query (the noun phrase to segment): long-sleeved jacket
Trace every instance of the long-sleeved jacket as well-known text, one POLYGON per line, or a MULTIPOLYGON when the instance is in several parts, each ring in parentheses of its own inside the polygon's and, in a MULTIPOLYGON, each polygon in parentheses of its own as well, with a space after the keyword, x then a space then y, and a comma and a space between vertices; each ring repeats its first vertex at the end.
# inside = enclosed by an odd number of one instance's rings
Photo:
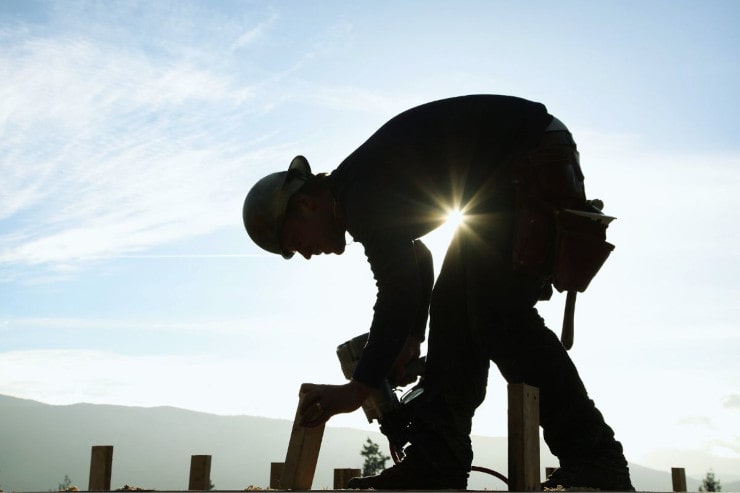
POLYGON ((347 219, 347 230, 354 240, 363 245, 378 289, 369 339, 353 376, 357 381, 372 386, 378 386, 387 375, 408 335, 424 336, 433 277, 427 249, 415 241, 441 224, 446 212, 469 201, 508 155, 535 147, 552 118, 542 104, 508 96, 470 95, 436 101, 407 110, 387 122, 338 166, 330 175, 334 194, 347 219))

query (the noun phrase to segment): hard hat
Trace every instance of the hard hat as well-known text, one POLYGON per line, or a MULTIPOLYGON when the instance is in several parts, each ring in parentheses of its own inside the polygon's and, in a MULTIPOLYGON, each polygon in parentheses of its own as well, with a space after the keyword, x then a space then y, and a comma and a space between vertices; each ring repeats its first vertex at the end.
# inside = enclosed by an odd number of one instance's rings
POLYGON ((287 171, 273 173, 259 180, 251 189, 246 196, 243 208, 243 220, 246 231, 252 240, 260 247, 269 252, 279 254, 288 260, 293 256, 293 252, 283 252, 280 246, 280 235, 289 198, 312 176, 309 164, 305 157, 299 155, 293 159, 287 171))

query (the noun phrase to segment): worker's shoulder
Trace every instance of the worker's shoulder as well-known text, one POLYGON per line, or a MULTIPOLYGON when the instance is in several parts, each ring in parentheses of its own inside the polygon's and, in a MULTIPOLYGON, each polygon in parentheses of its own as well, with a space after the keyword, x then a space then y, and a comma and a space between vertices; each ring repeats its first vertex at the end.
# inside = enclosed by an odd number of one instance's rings
POLYGON ((491 94, 477 93, 475 94, 470 94, 454 96, 430 101, 411 108, 406 111, 412 111, 417 109, 443 107, 464 107, 470 105, 492 105, 504 107, 509 106, 513 107, 520 106, 543 105, 541 103, 516 96, 509 95, 491 94))
POLYGON ((398 114, 386 123, 380 130, 400 128, 408 131, 408 128, 429 127, 445 123, 453 125, 465 120, 490 120, 515 118, 521 116, 535 117, 541 115, 547 114, 547 109, 544 104, 515 96, 488 94, 469 94, 430 101, 410 108, 398 114))

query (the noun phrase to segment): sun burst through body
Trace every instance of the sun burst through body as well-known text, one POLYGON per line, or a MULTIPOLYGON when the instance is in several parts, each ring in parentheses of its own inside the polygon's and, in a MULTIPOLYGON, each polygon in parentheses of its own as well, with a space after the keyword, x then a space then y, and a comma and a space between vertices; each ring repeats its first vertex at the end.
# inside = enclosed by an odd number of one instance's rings
POLYGON ((454 209, 449 211, 446 217, 444 225, 445 228, 453 231, 457 229, 464 221, 465 217, 462 211, 458 209, 454 209))

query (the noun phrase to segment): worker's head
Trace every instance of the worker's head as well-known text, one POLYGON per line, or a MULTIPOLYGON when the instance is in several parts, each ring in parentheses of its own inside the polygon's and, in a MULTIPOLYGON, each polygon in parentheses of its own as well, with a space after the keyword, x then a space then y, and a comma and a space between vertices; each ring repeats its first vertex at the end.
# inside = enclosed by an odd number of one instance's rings
POLYGON ((306 159, 302 156, 297 156, 290 164, 288 171, 270 174, 256 183, 246 196, 243 209, 243 218, 245 227, 251 239, 259 246, 269 252, 279 254, 288 260, 297 252, 307 258, 322 253, 333 253, 340 254, 344 251, 345 243, 343 222, 338 218, 336 204, 325 174, 313 175, 306 159))

